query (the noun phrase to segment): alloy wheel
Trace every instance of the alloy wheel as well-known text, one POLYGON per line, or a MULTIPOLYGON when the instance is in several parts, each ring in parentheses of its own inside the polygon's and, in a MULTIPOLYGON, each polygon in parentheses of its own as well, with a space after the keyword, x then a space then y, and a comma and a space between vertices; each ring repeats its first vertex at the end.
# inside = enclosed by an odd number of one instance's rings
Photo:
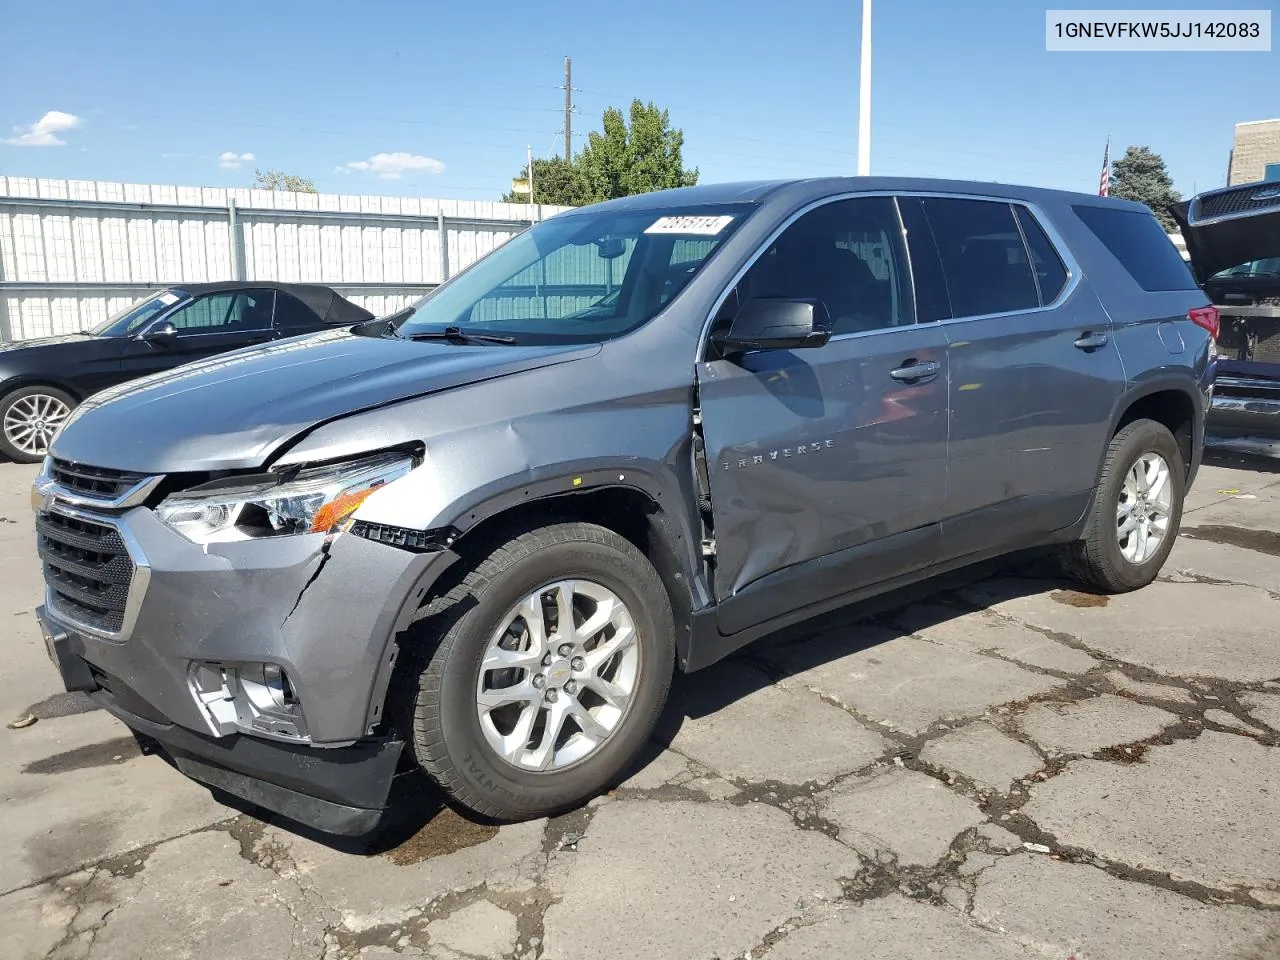
POLYGON ((11 404, 4 414, 3 427, 7 440, 18 450, 31 455, 42 455, 46 453, 55 433, 71 412, 68 405, 56 397, 47 394, 33 393, 19 398, 11 404))
POLYGON ((1170 467, 1159 453, 1146 452, 1137 459, 1125 476, 1118 500, 1116 514, 1116 534, 1121 554, 1126 561, 1135 565, 1142 564, 1156 554, 1168 534, 1171 519, 1173 486, 1170 480, 1170 467))
POLYGON ((641 671, 641 647, 632 616, 624 603, 612 590, 589 580, 577 579, 552 582, 527 595, 506 614, 499 629, 492 635, 481 664, 476 691, 476 706, 482 732, 489 746, 504 762, 527 771, 557 770, 580 761, 595 752, 619 728, 628 711, 641 671))

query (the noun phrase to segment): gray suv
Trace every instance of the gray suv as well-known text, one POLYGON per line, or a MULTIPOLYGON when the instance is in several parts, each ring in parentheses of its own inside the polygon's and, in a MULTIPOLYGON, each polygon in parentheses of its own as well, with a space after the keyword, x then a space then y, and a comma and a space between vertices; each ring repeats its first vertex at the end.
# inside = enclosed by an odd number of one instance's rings
POLYGON ((1126 591, 1151 583, 1169 553, 1201 454, 1216 313, 1148 209, 1120 200, 1004 185, 881 178, 710 185, 629 198, 561 214, 518 236, 399 315, 220 356, 109 390, 80 405, 58 434, 33 492, 47 597, 38 615, 67 688, 87 692, 192 778, 328 832, 361 833, 376 825, 396 772, 421 767, 458 803, 494 820, 540 817, 570 808, 622 777, 654 730, 675 669, 697 671, 777 628, 935 574, 1025 547, 1057 545, 1072 571, 1099 590, 1126 591))

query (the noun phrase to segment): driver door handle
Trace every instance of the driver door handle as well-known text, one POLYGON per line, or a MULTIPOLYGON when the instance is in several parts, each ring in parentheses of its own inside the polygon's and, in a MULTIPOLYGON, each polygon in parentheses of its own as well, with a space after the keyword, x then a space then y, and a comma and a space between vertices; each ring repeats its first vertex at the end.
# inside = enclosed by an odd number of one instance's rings
POLYGON ((908 360, 900 367, 891 371, 889 375, 894 380, 906 383, 919 383, 931 379, 936 376, 939 370, 939 364, 934 361, 917 362, 913 360, 908 360))
POLYGON ((1074 346, 1079 349, 1087 351, 1095 350, 1104 346, 1108 343, 1109 338, 1106 333, 1086 333, 1074 341, 1074 346))

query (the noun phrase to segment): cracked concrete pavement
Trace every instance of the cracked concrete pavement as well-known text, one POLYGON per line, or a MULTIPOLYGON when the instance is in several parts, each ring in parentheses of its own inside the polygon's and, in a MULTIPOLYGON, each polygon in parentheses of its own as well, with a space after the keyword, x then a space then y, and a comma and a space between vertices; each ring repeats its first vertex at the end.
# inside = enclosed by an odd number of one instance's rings
POLYGON ((375 958, 772 958, 1061 958, 1278 960, 1280 937, 1280 461, 1234 460, 1228 451, 1204 469, 1188 501, 1183 533, 1158 584, 1125 597, 1097 597, 1024 562, 859 621, 850 613, 772 638, 703 673, 679 679, 657 738, 635 771, 616 790, 561 818, 501 827, 472 822, 443 806, 427 784, 409 780, 385 834, 367 841, 333 841, 219 802, 154 756, 142 756, 123 727, 82 698, 62 694, 31 615, 40 592, 26 492, 33 469, 0 464, 0 614, 12 625, 0 670, 0 719, 36 716, 34 724, 0 731, 0 956, 16 960, 196 957, 375 958))

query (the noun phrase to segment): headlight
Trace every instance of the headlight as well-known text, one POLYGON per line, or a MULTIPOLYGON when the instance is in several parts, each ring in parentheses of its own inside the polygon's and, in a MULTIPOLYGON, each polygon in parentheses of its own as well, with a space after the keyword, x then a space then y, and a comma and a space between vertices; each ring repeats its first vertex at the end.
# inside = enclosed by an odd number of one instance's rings
POLYGON ((194 543, 222 542, 305 533, 331 533, 347 528, 356 509, 380 487, 408 473, 414 465, 410 456, 395 452, 337 465, 302 470, 295 474, 270 481, 254 477, 254 482, 233 486, 227 481, 220 481, 167 497, 155 510, 159 520, 194 543))

